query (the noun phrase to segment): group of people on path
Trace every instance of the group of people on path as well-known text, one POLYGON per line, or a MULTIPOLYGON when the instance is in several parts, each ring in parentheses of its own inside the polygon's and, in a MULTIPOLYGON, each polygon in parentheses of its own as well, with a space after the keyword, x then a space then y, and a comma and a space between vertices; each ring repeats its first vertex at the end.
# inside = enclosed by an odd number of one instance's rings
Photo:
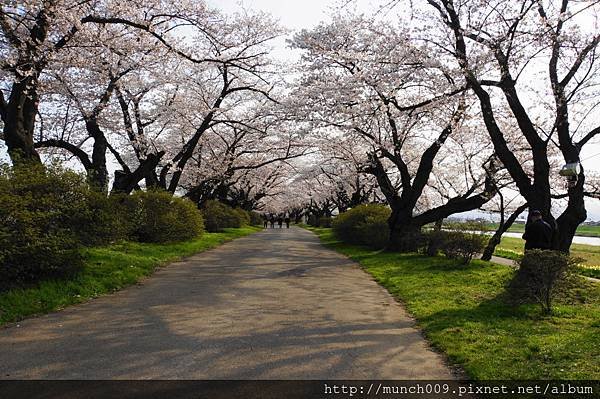
MULTIPOLYGON (((532 249, 540 249, 544 250, 552 248, 553 240, 554 235, 557 229, 553 227, 543 219, 542 214, 539 210, 534 210, 529 213, 528 221, 525 227, 525 231, 522 237, 525 242, 525 250, 532 249)), ((272 214, 268 215, 264 214, 263 217, 263 227, 274 229, 276 224, 282 229, 283 223, 289 230, 290 224, 290 217, 280 215, 276 216, 272 214)))
POLYGON ((263 215, 263 224, 264 228, 268 228, 270 224, 270 228, 275 228, 275 222, 279 226, 277 227, 282 228, 283 224, 284 222, 287 228, 289 229, 290 225, 290 217, 288 216, 281 216, 275 217, 274 215, 266 216, 268 215, 263 215))

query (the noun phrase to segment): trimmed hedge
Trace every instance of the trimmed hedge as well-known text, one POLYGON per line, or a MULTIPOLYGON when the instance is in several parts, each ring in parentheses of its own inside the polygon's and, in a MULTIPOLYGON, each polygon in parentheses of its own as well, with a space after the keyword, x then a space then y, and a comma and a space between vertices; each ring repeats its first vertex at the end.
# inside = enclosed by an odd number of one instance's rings
POLYGON ((328 228, 332 227, 332 223, 334 219, 332 217, 324 216, 320 218, 319 217, 318 223, 319 227, 328 228))
POLYGON ((382 248, 387 245, 389 238, 389 229, 387 221, 391 213, 390 209, 384 205, 376 204, 367 204, 365 205, 360 205, 337 216, 332 222, 333 231, 336 237, 345 242, 352 244, 366 245, 376 248, 382 248))
POLYGON ((140 191, 130 195, 108 195, 91 187, 83 175, 63 169, 55 165, 48 166, 32 163, 24 163, 14 167, 6 165, 0 166, 0 291, 14 287, 32 284, 45 279, 67 278, 75 275, 82 267, 81 247, 103 245, 126 239, 136 239, 143 242, 169 242, 186 240, 197 237, 203 232, 203 222, 201 214, 193 203, 166 192, 153 191, 145 192, 140 191))
POLYGON ((129 212, 129 218, 132 222, 133 228, 133 235, 139 242, 160 243, 183 241, 199 237, 204 230, 204 224, 202 216, 193 202, 187 199, 173 196, 170 192, 155 190, 149 191, 137 191, 125 199, 129 212))
POLYGON ((441 246, 441 252, 447 257, 451 259, 458 259, 465 265, 470 263, 474 256, 482 252, 486 244, 488 239, 485 235, 477 233, 471 233, 456 231, 452 231, 448 232, 444 232, 443 239, 441 246))
POLYGON ((25 164, 12 168, 5 165, 0 168, 0 291, 16 285, 28 284, 42 279, 68 277, 79 271, 83 264, 79 248, 81 243, 75 228, 80 212, 79 205, 85 203, 87 185, 80 175, 53 167, 47 169, 38 164, 25 164))
POLYGON ((206 230, 210 232, 217 232, 221 231, 225 228, 237 228, 250 223, 250 217, 247 212, 239 208, 234 209, 216 200, 208 200, 203 206, 201 211, 204 218, 206 230))
POLYGON ((250 219, 250 225, 255 226, 262 226, 263 224, 263 218, 260 213, 253 211, 249 211, 251 212, 248 212, 250 219))
POLYGON ((240 223, 240 227, 245 226, 247 226, 251 224, 251 218, 250 213, 240 208, 234 208, 233 210, 236 215, 238 216, 240 223))
POLYGON ((78 208, 74 214, 72 228, 82 244, 86 246, 92 246, 105 245, 127 239, 132 238, 133 227, 133 221, 129 216, 127 207, 124 204, 128 197, 123 195, 114 195, 108 196, 103 192, 99 192, 93 189, 88 189, 85 200, 73 206, 78 208))
POLYGON ((435 230, 424 231, 422 234, 424 238, 423 243, 422 252, 430 256, 435 256, 440 252, 450 259, 459 259, 463 265, 469 264, 476 255, 482 252, 490 237, 481 232, 486 230, 483 224, 475 222, 467 222, 465 223, 448 223, 444 226, 444 230, 435 230))

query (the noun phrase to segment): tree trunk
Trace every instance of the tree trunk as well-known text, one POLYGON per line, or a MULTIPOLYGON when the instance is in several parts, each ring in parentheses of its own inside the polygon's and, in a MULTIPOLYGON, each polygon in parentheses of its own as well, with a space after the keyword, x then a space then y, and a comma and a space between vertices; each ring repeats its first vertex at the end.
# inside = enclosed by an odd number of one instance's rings
POLYGON ((587 214, 584 199, 584 176, 582 171, 575 187, 569 189, 569 198, 567 207, 564 212, 560 215, 556 221, 556 226, 557 230, 553 236, 553 248, 563 252, 568 253, 578 226, 587 219, 587 214))
POLYGON ((388 220, 388 224, 390 232, 388 247, 390 249, 402 252, 410 252, 418 250, 421 243, 420 237, 422 225, 419 225, 414 219, 412 215, 412 209, 400 209, 398 210, 393 210, 388 220))
POLYGON ((91 170, 88 170, 88 175, 91 183, 102 191, 107 191, 109 179, 106 158, 106 154, 108 147, 108 143, 105 136, 100 127, 96 119, 88 119, 86 122, 86 128, 89 134, 94 140, 92 155, 92 166, 91 170))
POLYGON ((34 89, 28 89, 27 86, 36 87, 37 83, 37 76, 24 78, 13 84, 10 96, 3 116, 4 125, 3 132, 4 139, 8 148, 8 152, 13 163, 17 163, 23 161, 41 162, 40 157, 34 146, 34 129, 38 106, 38 96, 34 89))
POLYGON ((133 172, 129 173, 122 171, 115 171, 115 180, 111 192, 116 193, 116 192, 128 194, 135 189, 140 181, 151 172, 155 170, 165 152, 161 151, 156 154, 149 154, 145 160, 141 161, 140 165, 133 172))
POLYGON ((497 245, 500 244, 502 236, 512 225, 520 214, 527 208, 527 204, 524 204, 519 207, 504 221, 504 210, 501 210, 502 216, 500 224, 498 228, 494 234, 490 239, 484 251, 481 259, 487 261, 491 260, 493 254, 497 245))

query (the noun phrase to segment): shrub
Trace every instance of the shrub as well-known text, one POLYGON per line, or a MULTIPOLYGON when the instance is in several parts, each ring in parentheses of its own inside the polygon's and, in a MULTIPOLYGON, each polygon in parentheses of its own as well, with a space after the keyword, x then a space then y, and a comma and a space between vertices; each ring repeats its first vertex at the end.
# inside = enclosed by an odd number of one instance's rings
POLYGON ((390 243, 389 248, 395 251, 404 252, 413 252, 422 251, 428 244, 428 240, 426 235, 422 232, 420 228, 412 228, 406 229, 401 234, 397 234, 395 239, 390 243))
POLYGON ((445 225, 445 230, 432 230, 426 233, 427 240, 426 247, 427 254, 433 256, 437 254, 438 250, 442 252, 445 256, 451 259, 460 259, 462 264, 469 264, 472 259, 478 254, 482 252, 489 238, 483 231, 487 230, 486 225, 476 221, 472 222, 449 223, 445 225))
POLYGON ((320 218, 319 217, 318 223, 319 227, 329 228, 332 227, 332 223, 333 219, 332 217, 324 216, 320 218))
POLYGON ((242 226, 242 222, 240 214, 236 213, 232 208, 224 204, 214 200, 209 200, 202 206, 202 211, 207 231, 212 232, 216 232, 221 231, 225 228, 238 228, 242 226))
POLYGON ((129 211, 129 217, 133 226, 133 234, 139 242, 170 242, 187 240, 198 237, 202 234, 204 227, 203 218, 195 205, 187 199, 176 197, 166 191, 151 190, 147 191, 138 191, 129 196, 125 201, 129 211))
POLYGON ((535 302, 540 305, 543 312, 547 314, 551 313, 553 300, 560 295, 566 294, 570 289, 575 287, 577 279, 575 269, 582 260, 571 257, 567 254, 557 251, 533 249, 527 251, 518 261, 519 267, 513 278, 508 284, 507 291, 512 302, 521 303, 535 302))
POLYGON ((332 223, 334 234, 341 240, 348 243, 365 245, 377 248, 381 248, 385 247, 389 239, 389 230, 387 220, 390 215, 390 210, 385 206, 377 204, 369 204, 365 205, 360 205, 337 216, 332 223))
POLYGON ((239 220, 240 227, 242 226, 246 226, 250 225, 251 219, 249 212, 246 211, 240 208, 234 208, 233 211, 237 216, 239 220))
POLYGON ((37 282, 44 279, 70 277, 82 268, 82 258, 79 251, 80 241, 72 230, 74 210, 85 200, 87 186, 83 177, 75 173, 66 171, 53 166, 48 168, 34 164, 24 164, 17 167, 1 166, 0 172, 0 289, 37 282))
POLYGON ((429 256, 437 256, 438 252, 442 247, 445 241, 447 233, 445 231, 437 230, 431 230, 423 233, 424 246, 423 247, 424 252, 429 256))
POLYGON ((488 237, 482 234, 474 232, 448 231, 442 233, 442 237, 440 249, 445 256, 451 259, 460 259, 462 264, 469 264, 475 255, 481 253, 487 241, 488 237))
POLYGON ((100 192, 92 189, 88 189, 85 200, 76 207, 78 208, 73 210, 73 215, 71 219, 71 228, 79 238, 83 245, 103 245, 117 241, 130 238, 133 234, 134 227, 128 215, 126 207, 124 204, 127 201, 126 196, 113 194, 109 197, 104 192, 100 192))
POLYGON ((263 217, 258 212, 252 211, 250 213, 249 211, 250 221, 250 225, 255 226, 262 226, 263 224, 263 217))

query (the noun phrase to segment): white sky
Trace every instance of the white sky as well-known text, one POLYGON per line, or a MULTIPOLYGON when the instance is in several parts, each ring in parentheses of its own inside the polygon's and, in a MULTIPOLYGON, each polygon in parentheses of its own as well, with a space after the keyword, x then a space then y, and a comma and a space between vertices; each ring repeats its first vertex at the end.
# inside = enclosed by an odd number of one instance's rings
POLYGON ((328 6, 336 4, 336 0, 305 0, 301 1, 289 0, 208 0, 208 3, 215 7, 227 12, 231 12, 239 10, 240 6, 245 8, 264 11, 269 13, 279 20, 282 25, 292 29, 310 28, 327 17, 328 6))

